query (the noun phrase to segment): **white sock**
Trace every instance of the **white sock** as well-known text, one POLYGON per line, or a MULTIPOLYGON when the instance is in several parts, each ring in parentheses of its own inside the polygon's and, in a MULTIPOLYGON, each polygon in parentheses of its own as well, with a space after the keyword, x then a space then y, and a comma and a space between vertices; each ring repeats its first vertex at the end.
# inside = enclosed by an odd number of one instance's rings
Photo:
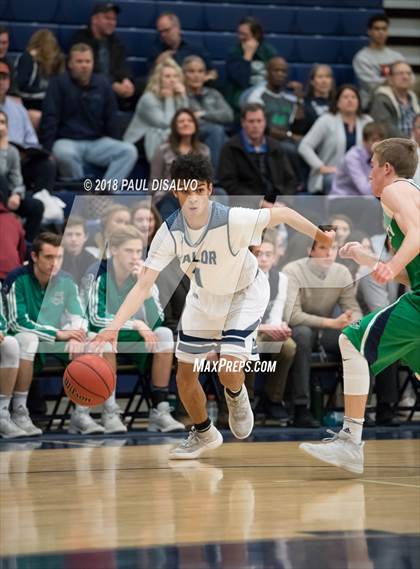
POLYGON ((114 391, 111 395, 104 403, 104 410, 108 411, 112 411, 116 407, 115 390, 114 391))
POLYGON ((10 403, 12 398, 12 396, 4 395, 0 394, 0 410, 4 409, 9 410, 10 403))
POLYGON ((19 392, 15 391, 13 395, 13 411, 17 411, 17 409, 21 406, 25 408, 26 408, 27 404, 27 402, 28 392, 19 392))
POLYGON ((361 443, 363 427, 364 419, 357 419, 344 416, 344 420, 342 430, 351 437, 352 441, 356 444, 360 444, 361 443))
POLYGON ((75 407, 75 412, 84 413, 89 413, 89 409, 88 407, 76 404, 75 407))

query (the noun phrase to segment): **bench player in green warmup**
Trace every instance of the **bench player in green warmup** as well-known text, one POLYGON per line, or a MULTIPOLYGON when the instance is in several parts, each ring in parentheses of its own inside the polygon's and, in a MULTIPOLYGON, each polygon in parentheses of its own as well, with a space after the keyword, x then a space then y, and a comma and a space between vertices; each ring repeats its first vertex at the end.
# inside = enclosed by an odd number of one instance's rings
POLYGON ((340 257, 348 258, 373 269, 373 278, 382 285, 394 279, 410 287, 411 291, 404 294, 389 306, 378 310, 345 328, 339 340, 343 362, 345 408, 343 428, 339 433, 321 443, 304 443, 300 445, 301 450, 322 461, 358 474, 363 473, 363 444, 361 440, 367 396, 369 389, 369 366, 375 375, 393 363, 399 360, 408 365, 420 380, 420 188, 410 179, 415 173, 418 161, 416 142, 408 139, 393 138, 377 143, 373 149, 371 180, 373 194, 381 200, 387 233, 396 253, 388 263, 379 262, 366 253, 358 242, 347 243, 340 250, 340 257))

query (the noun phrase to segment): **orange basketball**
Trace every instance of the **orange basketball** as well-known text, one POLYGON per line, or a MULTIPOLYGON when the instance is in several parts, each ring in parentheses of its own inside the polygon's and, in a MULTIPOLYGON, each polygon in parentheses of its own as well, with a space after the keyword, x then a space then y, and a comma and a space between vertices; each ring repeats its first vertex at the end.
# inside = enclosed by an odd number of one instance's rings
POLYGON ((97 355, 89 354, 85 354, 73 360, 67 367, 64 373, 63 380, 64 391, 71 401, 82 406, 91 407, 104 403, 111 395, 115 389, 116 384, 114 371, 108 362, 104 358, 97 355))

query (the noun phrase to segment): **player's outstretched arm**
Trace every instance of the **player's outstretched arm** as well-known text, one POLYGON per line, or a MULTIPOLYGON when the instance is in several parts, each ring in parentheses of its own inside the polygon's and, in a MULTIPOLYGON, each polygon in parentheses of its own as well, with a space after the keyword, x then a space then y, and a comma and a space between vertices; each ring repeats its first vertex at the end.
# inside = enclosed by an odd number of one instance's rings
POLYGON ((404 182, 398 182, 384 189, 381 198, 383 205, 392 212, 396 222, 405 236, 401 246, 393 257, 387 264, 394 275, 399 275, 405 268, 416 256, 420 254, 420 192, 413 187, 404 182))
POLYGON ((282 207, 277 207, 270 209, 271 218, 268 227, 274 227, 282 223, 288 225, 297 231, 306 235, 326 246, 332 245, 335 237, 335 232, 324 232, 303 216, 289 207, 284 206, 282 207))
POLYGON ((92 346, 95 351, 102 351, 104 344, 108 342, 112 343, 114 351, 116 351, 116 344, 119 329, 123 326, 125 322, 132 318, 143 304, 158 276, 159 272, 149 268, 143 267, 137 281, 121 305, 113 320, 108 327, 98 334, 91 343, 92 346))

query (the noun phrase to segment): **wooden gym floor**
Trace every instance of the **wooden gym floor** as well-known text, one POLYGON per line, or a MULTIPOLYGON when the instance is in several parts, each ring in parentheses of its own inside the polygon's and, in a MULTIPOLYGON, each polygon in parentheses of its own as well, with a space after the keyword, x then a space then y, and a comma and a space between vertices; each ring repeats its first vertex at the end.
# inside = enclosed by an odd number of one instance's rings
POLYGON ((42 441, 3 442, 0 457, 0 567, 7 569, 211 569, 306 568, 310 569, 363 568, 394 569, 420 567, 420 428, 391 429, 384 434, 372 433, 376 440, 369 440, 365 447, 366 467, 363 475, 355 478, 341 470, 322 465, 298 451, 298 440, 284 441, 286 429, 259 430, 248 442, 234 442, 227 433, 225 445, 200 461, 167 461, 169 445, 179 440, 179 435, 168 437, 131 433, 123 438, 73 438, 43 437, 42 441))

